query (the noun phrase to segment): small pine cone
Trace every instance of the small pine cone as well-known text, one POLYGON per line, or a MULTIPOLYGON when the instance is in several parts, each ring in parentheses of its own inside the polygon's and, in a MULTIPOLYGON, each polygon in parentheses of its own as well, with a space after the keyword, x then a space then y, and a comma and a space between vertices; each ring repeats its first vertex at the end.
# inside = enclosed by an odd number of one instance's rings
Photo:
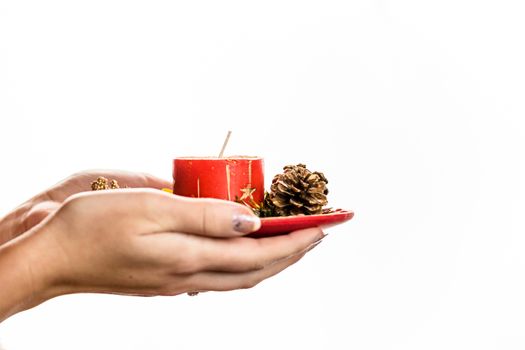
POLYGON ((91 187, 93 191, 101 190, 105 190, 109 188, 108 183, 108 179, 104 177, 100 176, 93 182, 92 181, 91 187))
POLYGON ((112 189, 119 189, 120 187, 117 181, 113 179, 112 180, 108 180, 107 178, 100 176, 93 183, 92 181, 91 187, 93 191, 103 190, 112 189))
POLYGON ((109 188, 112 189, 119 189, 120 187, 117 181, 113 179, 113 180, 110 181, 109 188))
POLYGON ((312 172, 303 164, 284 166, 284 173, 276 175, 272 181, 271 190, 265 203, 265 207, 272 211, 277 216, 283 216, 298 215, 302 214, 307 215, 321 214, 324 206, 328 203, 327 199, 328 189, 326 188, 327 180, 323 173, 319 172, 312 172))

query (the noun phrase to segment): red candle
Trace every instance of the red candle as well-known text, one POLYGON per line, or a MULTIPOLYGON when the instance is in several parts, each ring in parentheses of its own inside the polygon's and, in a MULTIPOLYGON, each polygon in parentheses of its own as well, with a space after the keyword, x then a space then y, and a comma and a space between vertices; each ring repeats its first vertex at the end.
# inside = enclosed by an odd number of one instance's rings
POLYGON ((215 198, 232 201, 240 200, 250 205, 259 204, 264 200, 264 160, 259 157, 237 156, 222 158, 210 157, 179 157, 174 159, 173 166, 173 172, 174 184, 173 193, 179 195, 200 198, 215 198))

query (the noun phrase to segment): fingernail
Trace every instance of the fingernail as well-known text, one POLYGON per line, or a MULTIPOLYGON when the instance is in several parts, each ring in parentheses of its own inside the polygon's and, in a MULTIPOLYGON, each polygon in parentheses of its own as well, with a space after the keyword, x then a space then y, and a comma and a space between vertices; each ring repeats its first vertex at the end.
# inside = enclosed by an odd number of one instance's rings
POLYGON ((238 232, 245 233, 250 233, 256 231, 260 226, 260 220, 257 216, 244 214, 234 214, 232 222, 234 230, 238 232))
POLYGON ((313 243, 307 248, 306 253, 310 251, 316 247, 321 243, 322 243, 322 239, 319 240, 313 243))
POLYGON ((318 236, 318 238, 316 242, 320 241, 326 237, 328 236, 328 234, 322 231, 321 230, 321 234, 322 235, 318 236))
POLYGON ((326 236, 328 236, 329 235, 323 232, 322 232, 320 236, 318 236, 317 240, 310 244, 306 250, 306 252, 308 252, 314 248, 321 243, 326 236))

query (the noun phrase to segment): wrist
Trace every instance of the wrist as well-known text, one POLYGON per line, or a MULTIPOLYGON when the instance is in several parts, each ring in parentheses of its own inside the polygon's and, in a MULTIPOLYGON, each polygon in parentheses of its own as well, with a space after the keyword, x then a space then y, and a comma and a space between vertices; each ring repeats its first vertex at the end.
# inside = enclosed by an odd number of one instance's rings
POLYGON ((0 247, 0 286, 0 322, 10 316, 38 305, 54 297, 68 293, 60 283, 60 266, 55 249, 50 245, 48 234, 39 230, 31 230, 30 232, 11 241, 0 247))

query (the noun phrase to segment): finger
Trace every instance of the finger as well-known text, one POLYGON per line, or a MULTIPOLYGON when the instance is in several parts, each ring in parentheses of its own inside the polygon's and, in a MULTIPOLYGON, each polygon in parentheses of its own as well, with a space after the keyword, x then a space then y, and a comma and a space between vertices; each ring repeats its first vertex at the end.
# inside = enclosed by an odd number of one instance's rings
POLYGON ((52 213, 56 211, 60 208, 60 203, 52 201, 43 201, 35 205, 26 213, 21 222, 21 228, 23 233, 28 230, 41 223, 45 219, 52 213))
POLYGON ((151 200, 149 204, 150 214, 155 215, 156 221, 161 224, 159 228, 163 232, 181 232, 210 237, 235 237, 242 236, 260 229, 260 220, 247 206, 228 201, 213 199, 201 199, 189 198, 161 193, 157 194, 151 200))
MULTIPOLYGON (((173 186, 173 182, 145 173, 130 173, 122 175, 121 179, 121 183, 125 186, 133 188, 144 188, 165 189, 163 188, 171 189, 173 186)), ((115 175, 116 180, 121 175, 115 175)))
POLYGON ((278 261, 303 252, 316 242, 320 241, 325 236, 320 228, 311 228, 309 229, 299 230, 286 235, 258 239, 245 237, 227 240, 219 239, 211 241, 202 241, 199 257, 200 267, 203 270, 238 272, 260 270, 278 261))
POLYGON ((138 188, 153 188, 155 189, 172 188, 172 182, 157 177, 147 173, 138 172, 134 172, 115 170, 101 170, 99 171, 93 170, 88 172, 90 175, 91 181, 95 181, 96 177, 101 176, 105 177, 109 179, 114 179, 118 182, 121 187, 138 188))
POLYGON ((160 189, 172 187, 172 182, 144 173, 138 173, 116 170, 89 170, 75 174, 64 180, 45 193, 47 199, 58 202, 63 202, 72 195, 82 192, 91 191, 90 184, 100 176, 116 180, 122 188, 149 188, 160 189))
POLYGON ((208 238, 201 236, 184 234, 167 233, 146 236, 140 246, 153 254, 152 259, 172 269, 174 273, 195 273, 201 271, 234 272, 246 272, 260 270, 277 262, 304 252, 324 237, 323 232, 318 228, 312 228, 293 232, 287 235, 257 239, 253 238, 241 237, 228 239, 216 238, 208 238))
POLYGON ((192 234, 210 237, 239 237, 257 230, 260 226, 260 220, 247 206, 228 201, 213 199, 197 199, 178 196, 161 191, 149 189, 123 189, 106 191, 84 192, 70 197, 68 202, 81 201, 94 201, 98 207, 105 206, 111 211, 115 211, 121 217, 125 216, 133 219, 128 223, 136 228, 136 224, 140 221, 140 229, 143 235, 171 232, 192 234))
POLYGON ((319 243, 325 236, 324 232, 319 228, 310 228, 308 229, 298 230, 285 235, 263 238, 248 238, 244 237, 235 239, 225 240, 214 240, 212 244, 202 246, 202 250, 201 263, 204 265, 202 269, 217 271, 229 271, 238 272, 259 270, 276 263, 276 262, 301 253, 305 251, 315 244, 319 243))
POLYGON ((282 260, 277 263, 260 270, 249 272, 239 273, 217 272, 203 272, 191 275, 183 283, 187 286, 187 290, 191 292, 210 291, 227 291, 239 289, 245 289, 252 288, 264 280, 273 276, 299 261, 306 253, 304 253, 282 260))

